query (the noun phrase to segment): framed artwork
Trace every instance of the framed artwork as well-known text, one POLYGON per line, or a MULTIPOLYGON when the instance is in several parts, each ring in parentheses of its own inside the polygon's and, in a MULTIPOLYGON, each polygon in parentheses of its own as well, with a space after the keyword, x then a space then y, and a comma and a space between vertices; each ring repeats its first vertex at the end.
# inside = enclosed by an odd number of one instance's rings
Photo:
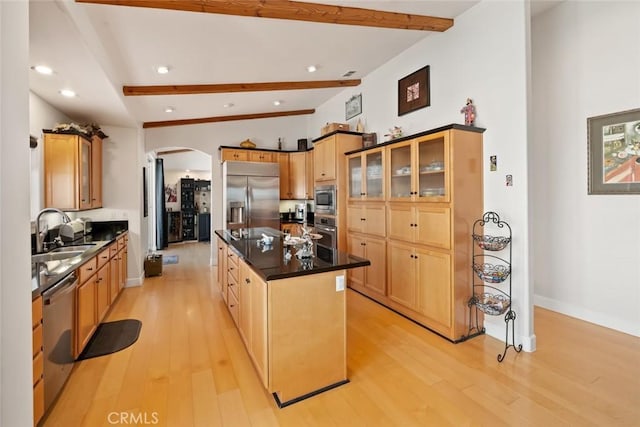
POLYGON ((616 113, 587 118, 588 146, 588 194, 640 194, 640 108, 616 113))
POLYGON ((345 104, 345 109, 346 115, 345 113, 346 121, 362 113, 362 95, 358 94, 350 98, 345 104))
POLYGON ((429 69, 429 65, 422 68, 406 76, 398 81, 398 117, 430 105, 429 69))

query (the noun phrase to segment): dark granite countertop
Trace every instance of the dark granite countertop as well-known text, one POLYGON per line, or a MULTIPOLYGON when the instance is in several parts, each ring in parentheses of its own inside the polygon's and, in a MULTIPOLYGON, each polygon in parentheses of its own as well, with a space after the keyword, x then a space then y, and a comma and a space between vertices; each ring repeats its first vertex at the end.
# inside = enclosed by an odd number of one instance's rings
POLYGON ((296 249, 284 244, 284 235, 280 231, 270 228, 253 228, 243 230, 248 233, 242 238, 233 237, 229 230, 215 230, 216 235, 226 242, 230 248, 236 252, 248 265, 252 266, 258 275, 267 281, 338 270, 362 267, 370 265, 370 261, 347 253, 335 250, 328 256, 321 258, 317 255, 309 260, 300 260, 295 255, 296 249), (267 246, 261 244, 262 233, 274 237, 272 244, 267 246), (292 259, 286 260, 284 255, 286 250, 290 250, 292 259))

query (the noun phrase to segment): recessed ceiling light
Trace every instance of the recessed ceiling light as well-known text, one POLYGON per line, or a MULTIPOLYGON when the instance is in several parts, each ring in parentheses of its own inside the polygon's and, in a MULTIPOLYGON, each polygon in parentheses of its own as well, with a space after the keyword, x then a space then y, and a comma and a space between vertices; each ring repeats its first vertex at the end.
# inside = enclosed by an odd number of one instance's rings
POLYGON ((188 173, 192 171, 190 169, 186 169, 186 170, 184 171, 188 173))
POLYGON ((67 89, 62 89, 61 91, 60 89, 60 94, 68 98, 72 98, 77 96, 77 95, 73 90, 67 89))
POLYGON ((307 67, 307 71, 310 73, 312 73, 316 71, 317 69, 318 68, 314 65, 311 65, 307 67))
POLYGON ((278 100, 275 100, 273 103, 274 106, 278 106, 282 104, 282 101, 278 100))
POLYGON ((44 65, 37 65, 33 67, 32 68, 32 69, 41 74, 46 75, 51 75, 53 74, 53 70, 49 67, 44 65))
POLYGON ((156 68, 156 72, 159 74, 165 74, 169 73, 169 67, 167 66, 159 66, 156 68))
POLYGON ((166 106, 168 107, 165 107, 164 111, 167 113, 171 113, 176 110, 175 109, 175 108, 171 106, 166 106))
POLYGON ((234 104, 232 103, 227 103, 222 106, 225 108, 230 108, 234 106, 234 104))

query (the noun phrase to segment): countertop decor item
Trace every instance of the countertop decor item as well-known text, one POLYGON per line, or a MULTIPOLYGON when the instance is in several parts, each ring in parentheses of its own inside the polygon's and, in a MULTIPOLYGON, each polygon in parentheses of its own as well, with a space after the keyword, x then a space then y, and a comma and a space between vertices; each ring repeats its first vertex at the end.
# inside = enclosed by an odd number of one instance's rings
POLYGON ((640 109, 626 111, 587 118, 588 142, 588 194, 640 194, 640 109))
POLYGON ((430 66, 426 66, 404 77, 398 81, 398 117, 431 105, 430 104, 429 67, 430 66))
POLYGON ((250 140, 251 139, 247 139, 240 143, 240 147, 247 148, 255 148, 256 146, 257 145, 250 140))

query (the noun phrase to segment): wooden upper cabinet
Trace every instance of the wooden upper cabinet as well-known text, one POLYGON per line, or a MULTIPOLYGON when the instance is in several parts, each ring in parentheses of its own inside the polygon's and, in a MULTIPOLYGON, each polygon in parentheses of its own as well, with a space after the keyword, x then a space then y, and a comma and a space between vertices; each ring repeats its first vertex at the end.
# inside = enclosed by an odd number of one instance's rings
POLYGON ((305 176, 306 200, 314 200, 314 151, 306 151, 305 154, 305 176))
POLYGON ((248 154, 249 154, 249 161, 256 162, 275 162, 275 153, 264 151, 255 151, 251 150, 248 154))
POLYGON ((65 210, 80 210, 92 208, 91 192, 92 188, 92 174, 91 170, 92 156, 92 142, 79 135, 69 134, 44 133, 44 167, 45 207, 53 207, 65 210))
POLYGON ((307 199, 306 181, 306 177, 305 173, 306 169, 306 161, 304 152, 291 152, 289 155, 289 184, 291 196, 292 199, 299 200, 307 199))
POLYGON ((315 181, 328 181, 336 179, 336 137, 335 135, 317 143, 314 147, 314 177, 315 181))
POLYGON ((98 208, 102 207, 102 170, 103 172, 102 163, 102 148, 103 142, 101 138, 93 135, 91 143, 91 208, 98 208))
POLYGON ((238 149, 233 149, 225 148, 221 150, 221 162, 228 161, 249 161, 248 150, 238 149))
POLYGON ((280 182, 280 199, 292 199, 292 195, 290 187, 289 157, 289 153, 277 153, 280 174, 279 178, 280 182))

